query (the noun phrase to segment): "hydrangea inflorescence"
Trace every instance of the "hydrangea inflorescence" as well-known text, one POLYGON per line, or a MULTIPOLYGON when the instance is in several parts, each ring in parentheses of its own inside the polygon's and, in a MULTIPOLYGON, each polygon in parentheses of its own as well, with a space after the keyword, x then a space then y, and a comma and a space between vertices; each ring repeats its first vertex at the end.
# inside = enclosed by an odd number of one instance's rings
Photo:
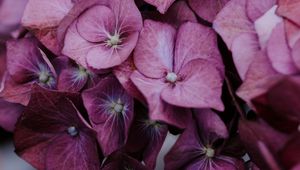
POLYGON ((8 133, 12 133, 16 154, 38 170, 170 170, 244 170, 248 169, 277 170, 298 170, 300 166, 300 79, 299 75, 300 65, 300 2, 296 0, 0 0, 0 127, 8 133))

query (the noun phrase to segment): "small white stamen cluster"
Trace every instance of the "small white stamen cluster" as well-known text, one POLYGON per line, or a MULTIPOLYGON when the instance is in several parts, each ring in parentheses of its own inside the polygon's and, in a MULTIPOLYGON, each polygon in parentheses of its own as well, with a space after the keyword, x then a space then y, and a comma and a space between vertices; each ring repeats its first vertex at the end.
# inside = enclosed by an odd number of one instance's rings
POLYGON ((214 157, 215 153, 215 150, 210 147, 205 147, 204 149, 206 157, 210 158, 214 157))
POLYGON ((39 82, 42 83, 47 84, 51 79, 52 78, 48 71, 41 71, 39 74, 39 82))
POLYGON ((106 42, 106 46, 110 47, 115 49, 119 47, 118 46, 122 41, 119 34, 115 33, 113 36, 109 35, 108 40, 106 42))
POLYGON ((120 97, 116 102, 112 102, 111 105, 111 109, 112 113, 122 113, 126 110, 124 110, 124 105, 121 100, 120 97))
POLYGON ((175 83, 176 82, 178 77, 176 73, 172 72, 170 72, 165 76, 167 77, 165 77, 167 81, 171 83, 175 83))
POLYGON ((72 126, 70 126, 67 130, 69 135, 71 136, 75 136, 78 135, 79 132, 78 131, 76 127, 72 126))

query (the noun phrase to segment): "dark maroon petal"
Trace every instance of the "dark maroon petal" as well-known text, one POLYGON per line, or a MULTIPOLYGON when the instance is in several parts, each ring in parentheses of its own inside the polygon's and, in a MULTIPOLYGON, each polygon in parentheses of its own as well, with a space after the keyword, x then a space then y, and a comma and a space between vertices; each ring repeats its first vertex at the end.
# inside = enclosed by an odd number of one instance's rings
POLYGON ((191 121, 188 125, 188 126, 185 130, 180 136, 173 147, 171 148, 170 152, 166 155, 164 159, 165 163, 165 170, 181 169, 185 169, 191 161, 197 159, 198 156, 204 153, 203 150, 204 146, 205 147, 202 143, 197 131, 197 128, 194 121, 191 121))
POLYGON ((295 166, 300 163, 299 159, 300 157, 300 134, 296 134, 287 142, 285 146, 279 154, 282 161, 285 166, 285 167, 289 168, 293 168, 291 167, 295 166))
POLYGON ((260 120, 255 122, 249 121, 241 120, 239 124, 239 133, 242 141, 245 147, 253 161, 260 167, 264 169, 270 169, 270 167, 274 167, 278 166, 274 159, 274 154, 278 153, 279 150, 283 147, 287 140, 287 136, 284 134, 273 129, 268 125, 264 122, 260 120), (259 132, 263 132, 264 133, 259 133, 259 132))
POLYGON ((166 136, 168 132, 168 126, 158 121, 151 120, 147 115, 147 109, 140 105, 137 105, 135 112, 135 118, 130 129, 130 131, 125 151, 130 155, 132 155, 137 158, 139 158, 144 161, 147 167, 154 169, 156 164, 157 157, 160 151, 165 140, 166 136))
POLYGON ((291 133, 298 130, 300 120, 299 105, 300 99, 298 95, 297 95, 300 91, 300 79, 296 77, 289 78, 285 78, 278 82, 264 94, 254 99, 253 98, 253 103, 259 114, 265 120, 276 129, 291 133), (280 98, 285 100, 277 101, 280 98))
POLYGON ((17 120, 21 114, 23 110, 23 106, 19 104, 16 104, 4 101, 3 99, 0 99, 0 126, 6 130, 11 132, 14 130, 17 120))
POLYGON ((100 163, 97 148, 95 133, 85 121, 80 114, 74 104, 80 96, 74 93, 64 93, 46 90, 38 86, 34 86, 32 96, 29 104, 25 109, 21 117, 17 123, 14 138, 17 154, 38 169, 89 169, 96 170, 100 168, 100 163))
POLYGON ((84 104, 88 112, 91 121, 94 128, 97 132, 98 140, 105 156, 106 156, 119 149, 124 146, 127 140, 128 132, 132 122, 133 118, 133 98, 128 95, 116 78, 112 77, 108 77, 100 81, 98 85, 83 92, 82 96, 84 101, 84 104))
POLYGON ((109 156, 108 157, 106 161, 105 161, 103 166, 102 169, 105 170, 124 170, 122 169, 127 170, 131 169, 138 170, 150 170, 146 167, 140 162, 123 153, 119 152, 116 152, 109 156))

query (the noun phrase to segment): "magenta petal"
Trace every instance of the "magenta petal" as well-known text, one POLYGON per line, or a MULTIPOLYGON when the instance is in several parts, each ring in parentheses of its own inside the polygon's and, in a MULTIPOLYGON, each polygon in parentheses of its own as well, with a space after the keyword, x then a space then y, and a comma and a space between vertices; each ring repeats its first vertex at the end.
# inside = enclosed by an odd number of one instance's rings
POLYGON ((286 39, 285 32, 284 24, 283 22, 279 24, 274 28, 267 45, 268 56, 274 69, 280 73, 285 74, 293 74, 298 72, 299 71, 296 67, 292 58, 288 43, 286 39))
POLYGON ((162 78, 168 71, 172 71, 173 63, 173 55, 175 36, 176 30, 171 26, 167 24, 162 23, 149 20, 144 21, 144 27, 140 34, 139 40, 135 49, 134 54, 134 62, 138 70, 143 74, 148 77, 153 78, 162 78))
POLYGON ((58 83, 58 89, 60 90, 73 92, 77 92, 81 90, 86 84, 88 80, 88 73, 82 71, 78 68, 68 68, 64 70, 63 70, 59 76, 58 83))
POLYGON ((221 100, 222 85, 223 79, 219 71, 215 67, 215 66, 204 60, 197 59, 191 61, 187 64, 180 70, 179 75, 184 80, 176 82, 174 86, 170 83, 168 87, 164 88, 161 95, 163 100, 170 104, 183 107, 206 108, 213 108, 219 110, 223 110, 224 108, 223 104, 221 100))
POLYGON ((299 1, 295 0, 278 0, 278 8, 277 13, 282 16, 285 17, 295 23, 299 26, 300 26, 300 20, 298 16, 300 15, 300 11, 299 8, 300 4, 299 1))
POLYGON ((231 1, 227 3, 227 4, 217 16, 216 19, 213 24, 213 28, 219 33, 225 42, 228 48, 231 49, 232 43, 236 37, 243 33, 253 33, 255 32, 253 24, 249 19, 246 13, 246 0, 231 0, 231 1))
POLYGON ((295 44, 292 49, 292 56, 294 63, 300 71, 300 38, 295 44))
POLYGON ((197 14, 197 15, 206 20, 210 22, 214 21, 215 17, 218 13, 225 5, 229 0, 190 0, 188 1, 190 5, 194 10, 197 14))
POLYGON ((23 110, 23 106, 19 104, 16 104, 4 101, 3 99, 0 99, 0 126, 6 130, 11 132, 14 130, 17 120, 21 114, 23 110))
POLYGON ((160 13, 164 14, 172 4, 172 3, 176 1, 174 0, 166 0, 162 1, 156 0, 145 0, 145 2, 146 2, 156 7, 157 7, 157 9, 160 13))
POLYGON ((217 45, 217 37, 215 32, 210 28, 201 25, 196 23, 188 22, 181 25, 178 31, 176 39, 175 53, 174 64, 174 71, 179 72, 181 68, 194 59, 204 59, 209 61, 217 67, 221 71, 223 71, 223 66, 222 59, 219 52, 217 45))
POLYGON ((27 106, 17 124, 14 136, 14 140, 17 154, 38 169, 77 169, 75 170, 87 169, 98 170, 100 165, 96 142, 95 133, 85 121, 82 117, 74 104, 77 104, 76 100, 80 97, 78 94, 68 93, 63 93, 52 91, 48 91, 35 85, 29 105, 27 106))
POLYGON ((105 156, 106 156, 119 149, 124 146, 127 140, 128 132, 132 122, 133 118, 133 98, 126 93, 126 92, 116 78, 112 77, 108 77, 108 78, 101 80, 98 85, 83 92, 82 96, 84 101, 84 104, 88 112, 91 121, 94 128, 97 132, 98 141, 100 144, 103 152, 105 156))
POLYGON ((238 72, 242 80, 244 80, 246 78, 246 74, 251 64, 256 57, 257 52, 260 50, 260 46, 259 43, 258 38, 255 34, 251 33, 244 33, 246 34, 242 34, 235 39, 232 44, 232 53, 234 62, 238 72))

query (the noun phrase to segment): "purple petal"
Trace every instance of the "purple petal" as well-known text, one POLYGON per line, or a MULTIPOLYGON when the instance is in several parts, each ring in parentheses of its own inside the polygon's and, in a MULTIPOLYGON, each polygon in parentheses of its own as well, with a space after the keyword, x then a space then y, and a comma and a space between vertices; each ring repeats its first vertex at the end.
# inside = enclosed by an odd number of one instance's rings
POLYGON ((5 100, 0 99, 0 126, 6 130, 11 132, 15 129, 15 125, 17 121, 17 120, 21 114, 23 110, 23 106, 19 104, 16 104, 4 101, 5 100))
POLYGON ((157 9, 160 13, 164 14, 172 4, 173 2, 174 4, 175 0, 167 0, 163 1, 151 0, 145 0, 145 2, 146 2, 156 7, 157 7, 157 9))
POLYGON ((91 121, 94 128, 97 132, 97 137, 100 144, 103 152, 105 156, 106 156, 119 149, 124 146, 127 140, 128 132, 132 122, 133 118, 133 98, 128 95, 116 78, 112 77, 107 78, 102 80, 93 88, 87 90, 83 92, 82 96, 84 101, 84 104, 88 112, 91 121))

